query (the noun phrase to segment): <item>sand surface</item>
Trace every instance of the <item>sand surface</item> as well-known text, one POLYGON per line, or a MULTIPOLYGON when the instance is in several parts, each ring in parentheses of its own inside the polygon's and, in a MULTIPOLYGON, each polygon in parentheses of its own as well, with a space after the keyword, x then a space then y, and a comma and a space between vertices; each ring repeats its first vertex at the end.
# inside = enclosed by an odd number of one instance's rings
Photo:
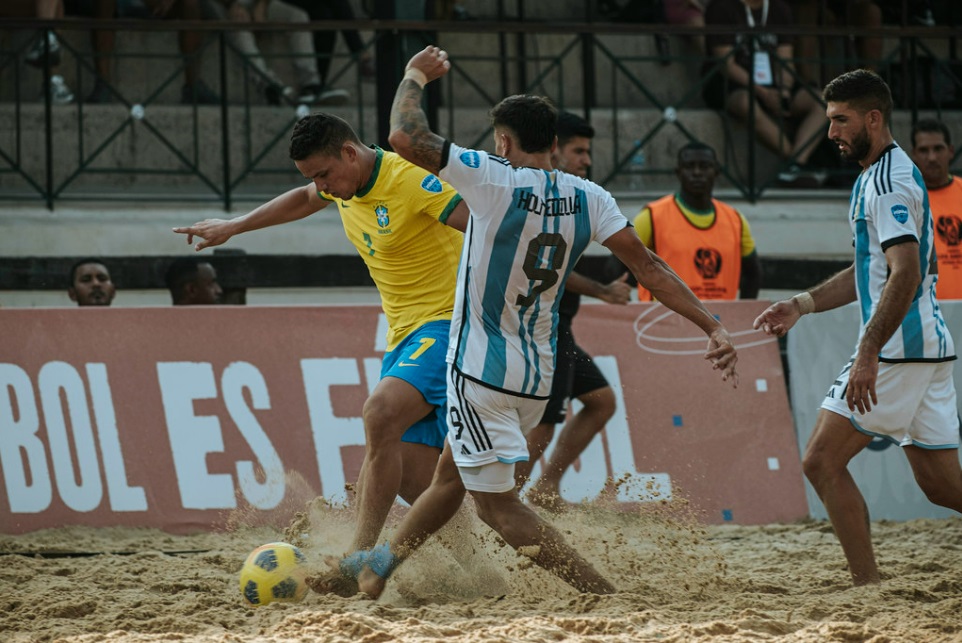
POLYGON ((841 550, 826 522, 808 522, 788 525, 703 527, 682 512, 663 510, 622 513, 598 507, 583 507, 552 520, 621 591, 609 597, 580 595, 508 548, 473 518, 469 532, 449 530, 446 536, 465 560, 456 564, 449 549, 433 540, 398 570, 380 601, 310 594, 302 603, 249 608, 242 602, 237 582, 240 565, 250 550, 266 541, 289 540, 301 545, 313 566, 348 547, 351 521, 349 511, 314 503, 295 519, 275 527, 251 527, 236 519, 229 530, 180 537, 149 529, 72 527, 0 538, 0 641, 120 642, 337 641, 351 642, 422 641, 802 641, 889 642, 962 641, 962 519, 873 524, 883 584, 866 588, 851 588, 841 550))

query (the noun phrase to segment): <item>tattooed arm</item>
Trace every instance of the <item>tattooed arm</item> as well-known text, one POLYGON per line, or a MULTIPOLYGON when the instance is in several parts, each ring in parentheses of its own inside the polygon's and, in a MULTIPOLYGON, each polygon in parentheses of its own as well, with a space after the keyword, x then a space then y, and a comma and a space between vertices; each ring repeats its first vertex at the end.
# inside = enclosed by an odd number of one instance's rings
POLYGON ((388 139, 395 152, 407 160, 435 174, 439 174, 442 164, 442 152, 444 145, 444 139, 430 130, 426 116, 421 108, 424 84, 445 75, 450 67, 446 52, 434 46, 429 46, 414 56, 407 65, 405 76, 399 85, 392 107, 390 119, 391 131, 388 139))

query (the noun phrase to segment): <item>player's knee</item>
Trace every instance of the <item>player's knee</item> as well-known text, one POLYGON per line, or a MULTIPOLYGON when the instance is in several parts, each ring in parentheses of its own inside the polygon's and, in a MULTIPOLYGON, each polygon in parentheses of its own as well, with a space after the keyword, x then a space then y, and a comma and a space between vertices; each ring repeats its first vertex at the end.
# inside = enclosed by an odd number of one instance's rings
POLYGON ((824 460, 818 452, 809 451, 805 455, 802 461, 802 468, 805 476, 813 486, 817 488, 824 477, 827 471, 824 460))
POLYGON ((504 531, 510 528, 510 520, 507 519, 508 514, 504 510, 503 501, 493 494, 472 491, 472 497, 474 498, 479 518, 486 524, 498 533, 504 536, 504 531))
POLYGON ((462 505, 466 491, 459 477, 450 478, 450 477, 437 476, 431 484, 438 492, 439 503, 447 507, 453 507, 455 510, 462 505))
POLYGON ((366 447, 370 449, 389 448, 397 448, 398 442, 403 431, 404 427, 396 427, 396 415, 379 396, 371 396, 365 402, 362 411, 362 417, 365 431, 366 447))
POLYGON ((614 393, 610 387, 605 387, 591 392, 583 396, 579 400, 584 404, 585 410, 604 422, 608 422, 614 414, 616 409, 616 399, 614 393))
POLYGON ((946 480, 940 476, 934 476, 924 472, 915 474, 916 481, 928 500, 934 504, 953 509, 962 513, 962 481, 954 485, 946 484, 946 480))
POLYGON ((925 486, 920 483, 920 486, 928 500, 932 503, 936 505, 950 508, 954 508, 962 502, 962 498, 957 499, 952 497, 947 490, 929 486, 925 486))

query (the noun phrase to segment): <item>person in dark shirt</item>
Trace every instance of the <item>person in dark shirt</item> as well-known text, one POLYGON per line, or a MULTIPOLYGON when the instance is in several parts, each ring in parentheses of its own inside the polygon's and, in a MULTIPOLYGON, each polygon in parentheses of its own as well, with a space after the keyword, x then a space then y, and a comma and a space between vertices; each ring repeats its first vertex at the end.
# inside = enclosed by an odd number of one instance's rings
POLYGON ((709 58, 703 71, 706 79, 702 94, 706 104, 713 109, 726 111, 739 121, 748 122, 754 101, 755 132, 759 141, 784 159, 787 165, 777 178, 785 186, 818 187, 826 178, 823 173, 807 166, 809 159, 821 141, 821 133, 825 125, 823 108, 818 98, 798 81, 793 65, 793 45, 790 36, 763 32, 766 26, 789 26, 793 24, 791 9, 784 0, 712 0, 705 14, 706 25, 743 27, 747 29, 761 28, 762 32, 752 37, 747 33, 709 34, 706 42, 709 58), (789 119, 795 121, 794 135, 790 134, 783 121, 789 119))

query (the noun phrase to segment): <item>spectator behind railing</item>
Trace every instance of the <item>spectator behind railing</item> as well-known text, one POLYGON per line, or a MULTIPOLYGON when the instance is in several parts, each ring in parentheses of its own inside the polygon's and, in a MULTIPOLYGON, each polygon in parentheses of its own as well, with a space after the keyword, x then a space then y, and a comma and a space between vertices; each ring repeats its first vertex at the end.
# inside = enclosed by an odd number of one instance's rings
MULTIPOLYGON (((109 20, 116 18, 160 18, 190 20, 202 19, 200 0, 68 0, 67 13, 109 20)), ((219 104, 219 97, 200 80, 198 54, 204 37, 200 32, 183 31, 179 35, 179 49, 185 60, 185 83, 182 88, 181 101, 186 104, 219 104)), ((110 60, 115 48, 115 31, 110 29, 94 31, 92 35, 97 75, 93 89, 83 101, 90 103, 110 103, 121 94, 111 87, 112 74, 110 60)))
POLYGON ((217 280, 217 274, 214 268, 208 261, 194 257, 182 257, 173 261, 165 273, 165 283, 170 293, 173 305, 213 305, 220 304, 223 292, 217 280))
MULTIPOLYGON (((874 36, 858 36, 853 38, 856 60, 850 61, 845 43, 834 42, 813 35, 796 37, 795 47, 797 55, 796 66, 800 75, 805 82, 820 88, 824 83, 820 66, 829 66, 828 74, 829 79, 853 66, 877 70, 882 57, 882 38, 874 36)), ((872 29, 882 25, 882 10, 874 0, 789 0, 798 26, 843 26, 872 29)))
MULTIPOLYGON (((703 71, 707 76, 702 96, 709 107, 726 111, 742 122, 748 122, 752 100, 754 105, 755 134, 760 142, 783 158, 788 166, 778 175, 779 183, 787 187, 818 187, 825 179, 824 173, 805 166, 821 139, 820 133, 824 126, 824 110, 820 102, 795 79, 793 68, 793 46, 788 36, 762 32, 752 37, 746 33, 714 34, 707 37, 709 56, 703 71), (785 122, 788 118, 798 123, 792 136, 785 122), (754 75, 753 96, 747 91, 754 75)), ((789 26, 793 24, 791 11, 785 0, 711 0, 705 16, 707 25, 739 26, 749 28, 772 26, 789 26)))
POLYGON ((962 299, 962 178, 953 176, 948 170, 955 153, 948 127, 937 119, 920 119, 914 126, 911 133, 912 143, 911 158, 921 173, 927 189, 934 222, 934 244, 937 256, 938 272, 936 287, 937 296, 940 300, 962 299))
MULTIPOLYGON (((260 50, 254 32, 247 30, 233 30, 226 34, 232 44, 245 58, 252 67, 251 79, 270 106, 295 103, 314 104, 342 104, 347 99, 347 92, 325 92, 315 62, 315 51, 310 32, 305 30, 285 34, 291 52, 294 56, 293 65, 299 89, 296 93, 292 87, 288 86, 268 63, 260 50)), ((309 18, 306 12, 283 0, 202 0, 205 14, 217 20, 231 20, 243 23, 284 22, 308 23, 309 18)))
POLYGON ((69 272, 68 293, 69 298, 80 306, 110 306, 116 294, 116 290, 108 269, 99 258, 85 258, 74 263, 69 272))
MULTIPOLYGON (((321 104, 332 104, 339 99, 347 99, 348 93, 343 89, 335 89, 328 86, 330 68, 336 41, 336 31, 313 31, 313 40, 317 70, 323 90, 321 94, 321 104)), ((350 3, 346 0, 286 0, 290 3, 306 11, 311 21, 344 20, 354 20, 355 16, 350 3)), ((341 31, 344 41, 353 57, 357 60, 358 72, 362 78, 373 79, 376 73, 371 53, 365 50, 363 42, 357 30, 347 29, 341 31)))
MULTIPOLYGON (((61 58, 61 47, 56 31, 45 31, 31 44, 24 57, 24 62, 38 68, 42 68, 45 62, 45 52, 49 49, 50 78, 49 85, 41 89, 41 97, 48 91, 52 103, 56 105, 71 104, 74 100, 74 95, 58 71, 61 58)), ((43 19, 58 19, 64 16, 63 0, 7 0, 0 5, 0 17, 35 17, 43 19)))

